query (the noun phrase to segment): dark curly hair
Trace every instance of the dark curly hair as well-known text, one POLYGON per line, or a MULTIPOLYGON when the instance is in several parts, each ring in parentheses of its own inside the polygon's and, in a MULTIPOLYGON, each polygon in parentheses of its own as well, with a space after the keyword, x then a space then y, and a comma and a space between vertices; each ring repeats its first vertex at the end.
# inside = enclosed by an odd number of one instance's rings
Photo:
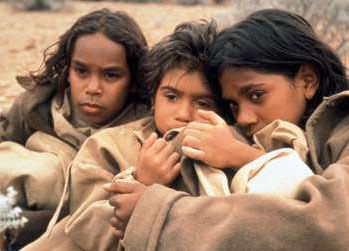
POLYGON ((318 105, 322 102, 323 98, 348 89, 348 81, 346 75, 346 68, 333 50, 326 44, 319 39, 310 24, 303 18, 296 14, 276 9, 267 9, 253 13, 244 20, 222 31, 217 37, 210 50, 208 74, 211 84, 217 86, 219 81, 219 77, 223 70, 230 67, 247 68, 262 72, 269 73, 281 74, 293 80, 300 69, 301 65, 308 64, 312 65, 315 69, 319 80, 319 87, 314 97, 307 104, 306 110, 302 119, 301 126, 304 126, 306 121, 318 105))
POLYGON ((149 96, 139 79, 139 62, 146 52, 148 48, 146 39, 139 25, 126 13, 122 11, 112 11, 104 8, 87 14, 81 17, 60 37, 58 41, 49 47, 44 52, 44 58, 41 71, 31 72, 30 76, 37 85, 54 84, 62 97, 69 84, 67 79, 73 51, 76 40, 81 36, 90 34, 101 33, 111 40, 124 46, 126 53, 127 61, 131 75, 131 89, 129 98, 137 103, 148 103, 149 96))

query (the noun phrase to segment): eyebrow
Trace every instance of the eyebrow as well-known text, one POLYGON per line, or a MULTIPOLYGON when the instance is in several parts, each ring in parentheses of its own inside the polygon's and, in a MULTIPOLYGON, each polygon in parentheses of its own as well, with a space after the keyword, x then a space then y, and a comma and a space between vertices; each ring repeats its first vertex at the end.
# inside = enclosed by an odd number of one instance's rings
MULTIPOLYGON (((103 67, 103 70, 112 70, 116 71, 115 70, 119 72, 124 72, 125 70, 124 68, 119 66, 120 65, 111 65, 113 66, 109 66, 103 67)), ((74 64, 80 66, 84 66, 89 65, 85 63, 80 61, 77 59, 72 59, 71 62, 71 64, 74 64)))
MULTIPOLYGON (((183 96, 184 92, 177 89, 171 86, 167 85, 164 86, 160 87, 160 89, 158 90, 165 91, 171 91, 183 96)), ((202 98, 215 99, 214 95, 212 94, 203 94, 205 95, 195 94, 195 93, 191 95, 195 98, 202 98)))
POLYGON ((251 83, 249 83, 247 84, 240 89, 239 92, 242 96, 243 95, 247 93, 253 89, 257 87, 263 86, 266 83, 259 83, 255 84, 251 83))

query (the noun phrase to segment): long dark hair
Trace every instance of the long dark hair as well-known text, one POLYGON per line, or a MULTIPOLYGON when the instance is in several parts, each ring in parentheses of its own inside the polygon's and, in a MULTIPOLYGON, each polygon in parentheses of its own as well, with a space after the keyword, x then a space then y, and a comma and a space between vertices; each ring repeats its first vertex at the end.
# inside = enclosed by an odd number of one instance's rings
POLYGON ((108 9, 101 9, 87 14, 79 18, 64 34, 60 36, 59 40, 44 51, 44 58, 41 71, 31 72, 30 76, 37 85, 51 84, 56 85, 57 91, 63 96, 65 90, 69 84, 67 80, 73 50, 77 39, 84 35, 98 33, 102 33, 109 39, 124 46, 126 53, 127 61, 131 75, 131 89, 129 98, 136 102, 144 103, 148 103, 148 95, 139 78, 139 62, 148 49, 147 42, 138 24, 126 13, 122 11, 117 11, 113 12, 108 9))
POLYGON ((268 73, 282 74, 290 79, 294 79, 302 64, 311 64, 315 68, 319 81, 319 87, 314 97, 308 103, 302 121, 303 125, 313 111, 322 102, 323 97, 332 95, 348 88, 348 81, 346 77, 346 70, 340 59, 332 49, 318 38, 310 24, 305 19, 298 15, 289 12, 276 9, 267 9, 253 13, 244 20, 224 30, 218 35, 211 48, 210 52, 208 76, 210 77, 212 85, 218 85, 218 79, 223 70, 228 67, 249 68, 258 71, 268 73))

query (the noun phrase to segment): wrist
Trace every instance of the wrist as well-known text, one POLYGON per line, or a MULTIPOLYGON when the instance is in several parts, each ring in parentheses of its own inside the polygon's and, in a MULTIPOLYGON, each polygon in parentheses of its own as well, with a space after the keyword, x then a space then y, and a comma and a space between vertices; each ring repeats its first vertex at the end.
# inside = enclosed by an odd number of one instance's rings
POLYGON ((246 164, 255 160, 261 156, 265 154, 266 153, 262 150, 255 148, 251 146, 249 146, 248 150, 244 152, 247 153, 244 156, 243 162, 242 162, 240 167, 246 164))
POLYGON ((139 175, 139 168, 135 168, 135 172, 134 170, 133 175, 134 179, 143 184, 141 175, 139 175))
POLYGON ((239 168, 248 163, 252 161, 253 161, 261 156, 266 153, 264 151, 253 147, 250 145, 243 143, 242 142, 240 147, 238 151, 236 151, 237 148, 234 149, 234 152, 232 152, 231 151, 229 160, 230 160, 229 166, 233 168, 239 168))
POLYGON ((144 172, 140 171, 139 172, 139 168, 136 168, 134 173, 133 174, 134 179, 141 183, 142 184, 148 186, 152 184, 154 182, 151 182, 151 178, 145 174, 144 176, 144 172))

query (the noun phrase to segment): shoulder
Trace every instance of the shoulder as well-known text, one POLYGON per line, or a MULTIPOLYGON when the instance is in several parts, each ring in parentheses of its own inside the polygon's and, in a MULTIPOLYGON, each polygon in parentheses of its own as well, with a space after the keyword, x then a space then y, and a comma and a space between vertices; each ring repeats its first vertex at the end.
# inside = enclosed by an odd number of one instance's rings
POLYGON ((331 129, 335 128, 340 124, 344 125, 348 124, 349 120, 349 91, 344 91, 330 97, 323 98, 325 99, 314 112, 310 117, 307 122, 306 129, 309 130, 313 130, 318 128, 320 131, 320 127, 327 128, 327 132, 331 129))
POLYGON ((153 116, 148 116, 119 126, 107 128, 100 131, 94 134, 86 140, 89 141, 95 141, 99 142, 103 144, 107 143, 122 144, 138 141, 142 143, 149 134, 155 130, 155 127, 153 121, 153 116))
POLYGON ((349 106, 349 90, 345 91, 344 91, 329 97, 325 97, 324 99, 324 103, 331 106, 335 107, 339 109, 346 108, 349 106))
POLYGON ((105 128, 110 127, 114 127, 126 124, 126 123, 130 123, 134 121, 144 117, 149 116, 149 110, 147 106, 139 104, 131 103, 124 107, 120 113, 116 116, 114 120, 104 127, 105 128))
POLYGON ((88 162, 90 167, 102 167, 107 169, 114 170, 117 165, 121 171, 131 165, 135 165, 143 142, 144 133, 148 127, 150 121, 152 121, 152 118, 144 118, 122 126, 104 129, 92 135, 84 142, 74 160, 75 169, 83 167, 84 168, 88 162))
POLYGON ((127 123, 119 127, 120 128, 124 130, 129 130, 142 132, 146 133, 149 130, 155 130, 154 119, 154 117, 152 116, 146 116, 144 117, 143 117, 134 121, 127 123))
POLYGON ((321 163, 322 168, 324 168, 337 160, 342 155, 343 149, 349 144, 349 91, 345 91, 324 99, 323 103, 318 107, 308 120, 306 127, 306 133, 314 158, 318 159, 315 163, 321 163))

